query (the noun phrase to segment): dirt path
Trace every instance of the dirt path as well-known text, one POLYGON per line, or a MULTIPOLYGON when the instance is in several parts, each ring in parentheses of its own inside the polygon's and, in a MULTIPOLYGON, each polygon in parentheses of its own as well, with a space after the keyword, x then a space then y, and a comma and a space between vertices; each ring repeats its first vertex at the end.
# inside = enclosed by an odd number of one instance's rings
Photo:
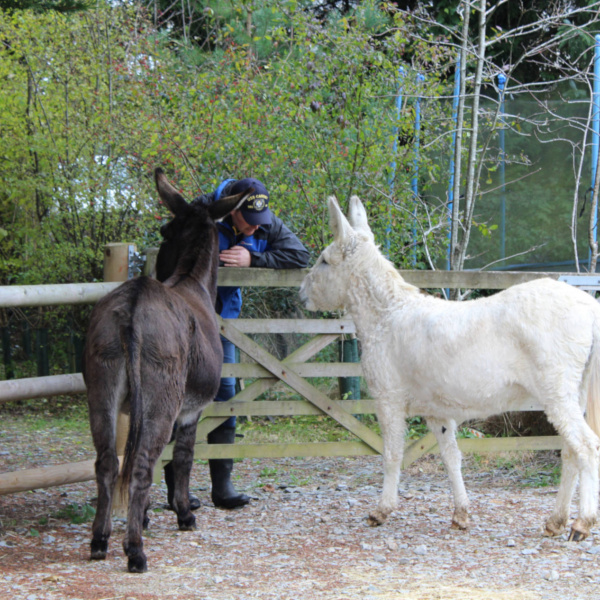
MULTIPOLYGON (((177 532, 175 515, 163 509, 165 486, 153 486, 151 523, 145 539, 150 571, 143 575, 128 574, 121 546, 124 523, 116 521, 107 561, 89 562, 90 522, 74 523, 81 506, 91 502, 96 490, 93 482, 0 497, 0 598, 15 600, 151 600, 175 599, 229 600, 236 599, 287 600, 465 599, 600 600, 600 531, 596 528, 591 539, 579 544, 541 538, 541 524, 554 503, 556 487, 522 487, 522 476, 499 470, 476 471, 467 464, 466 481, 472 505, 472 528, 467 534, 450 530, 451 501, 448 483, 437 456, 424 459, 404 474, 401 485, 401 507, 382 528, 369 528, 364 519, 377 499, 382 481, 381 462, 377 457, 313 459, 248 460, 236 465, 237 487, 253 495, 253 502, 242 510, 220 511, 210 505, 206 465, 194 465, 193 488, 205 503, 197 512, 198 528, 195 532, 177 532)), ((0 470, 8 470, 2 462, 14 464, 14 453, 0 456, 0 470)))

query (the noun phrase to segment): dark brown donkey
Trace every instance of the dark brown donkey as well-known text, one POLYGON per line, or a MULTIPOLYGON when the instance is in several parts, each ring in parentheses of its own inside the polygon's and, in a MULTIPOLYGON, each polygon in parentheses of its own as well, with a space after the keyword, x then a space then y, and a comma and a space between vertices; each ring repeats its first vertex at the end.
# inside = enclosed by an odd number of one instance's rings
POLYGON ((155 169, 155 179, 159 195, 174 215, 173 219, 160 229, 164 237, 157 259, 157 270, 171 274, 163 283, 147 277, 129 280, 99 301, 93 310, 86 341, 84 374, 87 390, 91 430, 97 454, 95 466, 98 492, 98 507, 92 530, 91 559, 102 559, 106 557, 111 529, 111 509, 118 473, 116 445, 116 424, 118 411, 130 414, 130 428, 127 439, 122 475, 123 484, 129 491, 127 530, 123 544, 130 572, 146 572, 147 563, 143 548, 142 534, 154 466, 177 424, 172 464, 174 478, 173 503, 180 530, 193 530, 196 520, 189 507, 189 482, 197 424, 201 411, 214 397, 219 386, 223 356, 214 307, 216 295, 218 259, 218 234, 215 224, 243 202, 250 192, 225 198, 212 204, 188 204, 166 179, 162 169, 155 169))

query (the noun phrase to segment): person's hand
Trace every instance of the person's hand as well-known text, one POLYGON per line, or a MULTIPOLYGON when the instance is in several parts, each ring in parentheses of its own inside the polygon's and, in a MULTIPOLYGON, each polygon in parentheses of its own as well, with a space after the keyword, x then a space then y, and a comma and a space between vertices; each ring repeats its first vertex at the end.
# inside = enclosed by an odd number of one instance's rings
POLYGON ((251 256, 249 251, 242 246, 238 245, 219 253, 219 257, 226 267, 250 267, 251 261, 251 256))

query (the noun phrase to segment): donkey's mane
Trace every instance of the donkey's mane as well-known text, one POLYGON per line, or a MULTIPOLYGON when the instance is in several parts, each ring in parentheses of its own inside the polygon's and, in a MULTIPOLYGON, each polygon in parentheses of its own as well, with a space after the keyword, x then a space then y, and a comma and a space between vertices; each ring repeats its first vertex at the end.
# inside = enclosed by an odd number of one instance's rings
POLYGON ((357 246, 355 260, 356 271, 354 276, 363 280, 365 289, 373 299, 379 298, 381 302, 388 304, 394 300, 400 301, 405 298, 407 293, 421 294, 419 288, 407 282, 401 275, 393 264, 381 252, 378 245, 366 240, 357 246))
POLYGON ((164 239, 161 245, 157 259, 156 270, 158 281, 164 281, 176 275, 176 280, 170 283, 174 284, 191 275, 197 262, 206 264, 212 255, 212 238, 216 233, 216 226, 208 218, 208 212, 204 204, 189 205, 192 210, 186 217, 177 216, 160 229, 164 239), (183 235, 177 235, 183 230, 183 235))

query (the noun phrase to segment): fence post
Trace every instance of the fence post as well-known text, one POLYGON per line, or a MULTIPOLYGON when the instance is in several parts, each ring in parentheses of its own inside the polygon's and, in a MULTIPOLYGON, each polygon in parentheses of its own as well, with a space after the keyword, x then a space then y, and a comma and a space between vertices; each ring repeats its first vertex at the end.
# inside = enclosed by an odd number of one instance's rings
POLYGON ((131 278, 130 269, 130 257, 134 257, 136 248, 134 244, 124 243, 110 243, 106 245, 104 253, 104 271, 103 276, 105 282, 121 282, 131 278))
MULTIPOLYGON (((339 377, 339 383, 340 397, 343 399, 360 400, 360 377, 339 377)), ((340 358, 341 362, 350 363, 356 363, 360 362, 359 358, 357 337, 352 337, 347 339, 343 339, 339 341, 340 358)))
POLYGON ((155 278, 156 276, 156 262, 159 249, 160 248, 154 247, 144 249, 143 253, 146 257, 142 273, 143 275, 155 278))
POLYGON ((8 325, 1 328, 2 335, 2 339, 3 359, 5 367, 5 379, 14 379, 14 369, 12 357, 10 334, 10 330, 8 325))
POLYGON ((30 326, 29 321, 25 321, 22 332, 23 345, 23 349, 24 353, 26 359, 31 359, 32 355, 31 327, 30 326))
POLYGON ((48 376, 50 372, 49 365, 48 329, 47 327, 41 327, 36 330, 36 345, 37 367, 37 373, 38 377, 48 376))
MULTIPOLYGON (((126 243, 112 243, 105 246, 104 259, 104 281, 119 282, 123 282, 130 278, 130 256, 135 255, 135 245, 126 243)), ((128 498, 128 490, 122 489, 122 481, 120 475, 119 477, 113 499, 113 517, 120 518, 126 518, 127 514, 128 498)), ((129 428, 129 415, 119 413, 117 417, 116 446, 118 456, 123 456, 127 439, 129 428)))
POLYGON ((70 354, 69 359, 69 364, 71 373, 81 373, 83 364, 84 337, 77 332, 72 328, 69 335, 69 342, 68 340, 70 354))

